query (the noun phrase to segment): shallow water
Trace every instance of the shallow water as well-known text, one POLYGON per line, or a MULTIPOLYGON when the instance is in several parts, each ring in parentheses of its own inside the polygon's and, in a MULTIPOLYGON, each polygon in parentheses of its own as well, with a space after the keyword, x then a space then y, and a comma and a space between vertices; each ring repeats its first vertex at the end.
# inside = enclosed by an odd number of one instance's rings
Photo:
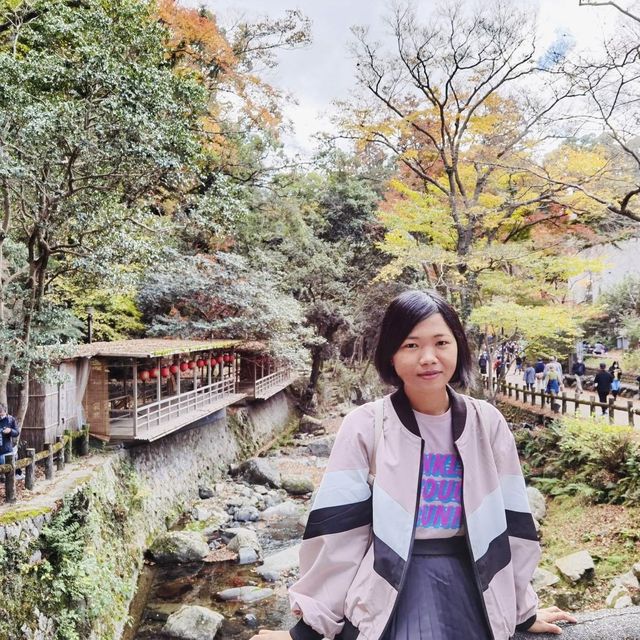
MULTIPOLYGON (((130 610, 132 621, 121 640, 147 640, 168 638, 161 632, 166 617, 183 605, 201 605, 219 612, 225 617, 225 621, 216 635, 216 640, 247 640, 261 628, 278 629, 290 628, 296 621, 289 611, 289 603, 286 590, 287 584, 282 582, 268 583, 253 571, 256 565, 239 565, 235 562, 195 563, 177 565, 146 565, 139 581, 138 592, 130 610), (276 592, 266 599, 256 603, 224 602, 218 599, 216 593, 225 589, 247 585, 271 588, 276 592), (243 620, 249 613, 256 617, 255 625, 250 626, 243 620)), ((295 517, 269 523, 261 522, 255 523, 264 554, 269 555, 298 543, 303 532, 295 517)))

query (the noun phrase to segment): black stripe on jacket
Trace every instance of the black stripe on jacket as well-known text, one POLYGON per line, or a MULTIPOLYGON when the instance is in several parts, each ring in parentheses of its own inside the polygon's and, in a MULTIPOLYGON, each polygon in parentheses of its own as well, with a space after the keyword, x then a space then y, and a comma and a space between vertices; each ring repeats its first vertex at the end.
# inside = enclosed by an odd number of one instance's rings
POLYGON ((370 496, 367 500, 355 503, 317 509, 310 512, 303 539, 308 539, 320 536, 344 532, 367 525, 371 525, 372 519, 372 499, 370 496))

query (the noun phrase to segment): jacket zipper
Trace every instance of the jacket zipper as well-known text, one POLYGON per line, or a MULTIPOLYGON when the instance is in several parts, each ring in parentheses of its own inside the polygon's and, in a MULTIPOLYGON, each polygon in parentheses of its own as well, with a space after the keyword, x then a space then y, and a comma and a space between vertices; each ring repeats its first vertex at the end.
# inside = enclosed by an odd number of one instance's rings
POLYGON ((465 539, 469 555, 469 559, 472 566, 474 577, 478 591, 486 624, 491 640, 495 640, 495 638, 486 606, 481 585, 479 573, 473 555, 469 534, 469 530, 466 517, 466 510, 464 507, 464 463, 457 444, 454 443, 462 468, 463 475, 462 506, 465 539))
POLYGON ((420 466, 416 494, 416 502, 411 540, 408 555, 398 588, 394 604, 382 633, 377 640, 380 640, 384 637, 391 622, 398 604, 399 597, 406 578, 414 544, 416 531, 416 526, 419 509, 422 480, 424 450, 425 442, 421 438, 420 461, 420 466))

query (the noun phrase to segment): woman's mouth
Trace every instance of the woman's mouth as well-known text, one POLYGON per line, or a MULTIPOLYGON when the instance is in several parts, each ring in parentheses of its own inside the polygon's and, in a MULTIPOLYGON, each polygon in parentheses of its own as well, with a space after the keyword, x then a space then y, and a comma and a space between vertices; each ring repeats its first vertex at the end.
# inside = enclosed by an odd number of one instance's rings
POLYGON ((442 372, 438 371, 426 371, 428 372, 423 372, 417 375, 423 379, 428 380, 432 379, 438 376, 442 372))

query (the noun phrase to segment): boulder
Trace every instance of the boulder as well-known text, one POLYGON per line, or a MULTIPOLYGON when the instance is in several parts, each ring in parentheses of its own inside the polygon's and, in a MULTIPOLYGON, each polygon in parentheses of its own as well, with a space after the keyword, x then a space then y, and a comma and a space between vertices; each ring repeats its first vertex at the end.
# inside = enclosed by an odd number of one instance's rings
POLYGON ((640 579, 640 562, 636 563, 635 563, 632 568, 632 571, 636 577, 640 579))
POLYGON ((279 472, 265 459, 261 458, 251 458, 243 463, 241 466, 242 473, 247 481, 253 484, 265 485, 277 488, 281 486, 281 480, 279 472))
POLYGON ((640 589, 640 582, 632 570, 628 572, 620 575, 613 578, 612 582, 613 586, 622 586, 627 589, 636 591, 640 589))
POLYGON ((230 588, 217 593, 217 597, 224 601, 237 601, 245 603, 253 603, 258 602, 274 595, 274 590, 267 588, 262 588, 254 586, 244 586, 242 587, 230 588))
POLYGON ((200 498, 203 499, 208 499, 213 497, 214 496, 214 492, 212 488, 204 485, 200 485, 198 488, 198 493, 200 498))
POLYGON ((267 580, 272 581, 278 580, 282 576, 298 569, 299 565, 299 554, 301 545, 297 544, 276 553, 265 558, 264 563, 256 569, 257 573, 267 580))
POLYGON ((290 500, 286 501, 266 509, 260 514, 260 519, 267 520, 291 517, 299 517, 303 507, 297 503, 290 500))
POLYGON ((535 591, 551 586, 559 582, 560 578, 555 574, 547 570, 538 567, 535 571, 531 582, 534 590, 535 591))
POLYGON ((234 520, 241 522, 253 522, 257 521, 260 517, 260 513, 255 506, 247 505, 243 505, 235 511, 233 516, 234 520))
POLYGON ((589 580, 592 578, 595 571, 595 566, 592 558, 587 551, 580 551, 556 560, 555 565, 564 577, 571 582, 576 582, 582 579, 589 580))
POLYGON ((631 596, 627 588, 621 585, 616 585, 611 591, 607 597, 605 603, 608 608, 619 609, 632 606, 632 601, 631 596))
POLYGON ((255 551, 256 555, 260 557, 262 554, 262 548, 258 539, 256 532, 250 529, 240 528, 226 530, 225 535, 228 535, 230 531, 235 532, 228 543, 227 548, 231 551, 237 552, 239 553, 241 549, 251 549, 255 551))
POLYGON ((527 494, 530 508, 533 516, 536 521, 541 522, 544 518, 546 514, 546 503, 544 495, 539 490, 534 487, 527 487, 527 494))
POLYGON ((176 563, 199 562, 208 554, 209 550, 206 540, 202 534, 191 531, 170 531, 159 536, 153 543, 150 549, 150 552, 156 562, 163 564, 176 563))
POLYGON ((296 495, 302 495, 311 494, 314 490, 315 487, 313 483, 309 478, 302 476, 284 476, 282 479, 282 486, 289 494, 296 495))
POLYGON ((335 440, 335 436, 330 436, 308 443, 307 448, 311 455, 319 457, 329 457, 332 448, 335 440))
POLYGON ((183 606, 179 610, 168 617, 163 629, 163 633, 171 637, 186 640, 211 640, 218 631, 224 619, 222 615, 210 609, 200 606, 183 606))
POLYGON ((303 415, 300 420, 298 430, 301 433, 315 434, 320 433, 324 433, 325 429, 322 421, 318 419, 308 415, 303 415))
POLYGON ((259 561, 258 555, 254 548, 247 547, 241 547, 238 552, 238 564, 243 565, 255 563, 259 561))

